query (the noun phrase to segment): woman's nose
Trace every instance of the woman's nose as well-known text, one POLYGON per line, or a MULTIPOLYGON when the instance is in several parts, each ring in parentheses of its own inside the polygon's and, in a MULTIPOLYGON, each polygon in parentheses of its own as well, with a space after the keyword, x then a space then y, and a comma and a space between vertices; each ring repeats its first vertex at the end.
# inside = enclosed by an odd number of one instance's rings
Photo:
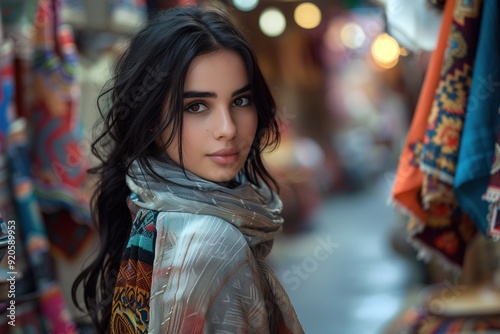
POLYGON ((231 139, 235 137, 237 133, 237 127, 230 109, 228 108, 219 108, 216 113, 215 118, 214 125, 214 136, 218 139, 224 138, 231 139))

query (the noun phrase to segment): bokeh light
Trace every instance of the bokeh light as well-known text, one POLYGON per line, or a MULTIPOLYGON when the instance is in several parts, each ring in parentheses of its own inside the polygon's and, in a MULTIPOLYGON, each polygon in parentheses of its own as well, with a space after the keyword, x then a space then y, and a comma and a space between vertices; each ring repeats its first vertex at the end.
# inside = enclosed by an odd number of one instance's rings
POLYGON ((397 41, 386 33, 378 35, 374 41, 371 48, 371 53, 374 60, 377 65, 385 69, 393 68, 398 62, 400 54, 400 47, 397 41))
POLYGON ((242 11, 250 11, 256 8, 259 3, 259 0, 233 0, 233 5, 238 9, 242 11))
POLYGON ((278 9, 273 7, 269 7, 262 12, 259 18, 259 26, 261 30, 266 36, 273 37, 277 37, 283 33, 286 27, 286 21, 285 17, 282 12, 278 9))
POLYGON ((321 11, 315 4, 308 2, 304 2, 296 7, 294 14, 294 19, 297 24, 301 27, 305 29, 312 29, 317 27, 321 22, 321 11))
POLYGON ((347 48, 352 49, 356 49, 362 47, 366 39, 366 35, 362 27, 358 24, 353 22, 348 22, 350 23, 345 24, 340 33, 340 37, 342 42, 347 48))

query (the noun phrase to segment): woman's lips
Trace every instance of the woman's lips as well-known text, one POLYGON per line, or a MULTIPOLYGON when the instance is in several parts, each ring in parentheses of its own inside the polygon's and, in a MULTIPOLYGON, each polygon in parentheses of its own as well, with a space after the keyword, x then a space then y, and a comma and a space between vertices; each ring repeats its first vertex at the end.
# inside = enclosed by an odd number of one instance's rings
POLYGON ((237 150, 233 149, 222 149, 220 150, 215 152, 208 155, 213 161, 219 164, 231 164, 237 161, 239 157, 239 153, 237 150))

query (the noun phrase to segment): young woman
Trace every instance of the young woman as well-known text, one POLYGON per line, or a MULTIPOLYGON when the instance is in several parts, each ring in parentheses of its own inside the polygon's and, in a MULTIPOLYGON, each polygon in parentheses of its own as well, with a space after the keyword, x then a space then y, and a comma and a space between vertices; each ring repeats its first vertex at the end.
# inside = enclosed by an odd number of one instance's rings
POLYGON ((278 144, 279 139, 275 104, 252 51, 242 35, 224 15, 218 12, 194 7, 179 7, 163 13, 134 37, 128 49, 119 60, 111 87, 102 94, 110 97, 103 118, 103 131, 91 147, 101 163, 92 171, 100 176, 91 206, 101 239, 101 245, 95 261, 78 277, 73 290, 73 299, 79 284, 84 286, 85 305, 98 331, 102 333, 303 333, 302 327, 282 286, 265 261, 275 237, 281 230, 281 202, 270 188, 274 181, 263 165, 260 154, 264 148, 278 144))

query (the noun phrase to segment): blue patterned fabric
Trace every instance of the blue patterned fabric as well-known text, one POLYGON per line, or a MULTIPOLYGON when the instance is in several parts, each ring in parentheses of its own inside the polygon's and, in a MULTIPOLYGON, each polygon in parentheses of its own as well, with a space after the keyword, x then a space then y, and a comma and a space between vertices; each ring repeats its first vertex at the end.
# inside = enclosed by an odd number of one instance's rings
POLYGON ((488 224, 487 218, 488 212, 488 203, 481 198, 487 190, 494 153, 494 148, 500 123, 499 109, 500 105, 500 38, 497 33, 500 29, 500 3, 496 0, 485 0, 483 6, 483 14, 472 82, 467 108, 467 115, 465 119, 459 152, 459 156, 454 183, 456 199, 464 212, 470 216, 477 227, 483 234, 487 234, 488 224))

